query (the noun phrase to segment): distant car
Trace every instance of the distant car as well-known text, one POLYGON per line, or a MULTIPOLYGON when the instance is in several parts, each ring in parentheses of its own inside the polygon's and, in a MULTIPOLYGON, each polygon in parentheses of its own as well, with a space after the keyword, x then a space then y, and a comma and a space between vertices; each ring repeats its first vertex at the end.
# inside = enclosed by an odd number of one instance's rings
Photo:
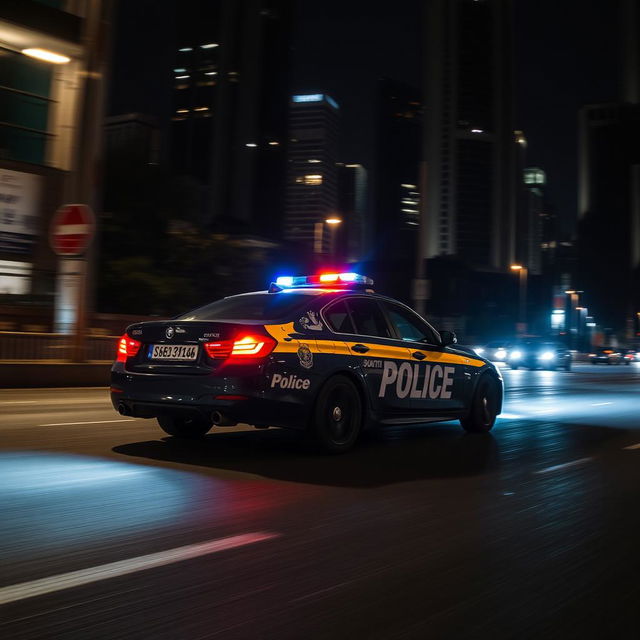
POLYGON ((589 360, 591 364, 597 364, 618 365, 623 362, 623 354, 617 349, 610 347, 599 347, 589 354, 589 360))
POLYGON ((537 339, 530 339, 517 344, 509 351, 506 361, 511 369, 517 369, 521 367, 532 369, 549 369, 551 370, 561 368, 567 371, 571 371, 572 361, 572 357, 571 352, 562 345, 558 343, 537 339))
POLYGON ((482 346, 478 346, 473 349, 477 354, 482 356, 493 362, 504 362, 507 357, 509 348, 512 346, 508 341, 494 341, 482 346))
POLYGON ((640 360, 640 354, 634 349, 622 349, 621 354, 625 365, 629 365, 634 362, 640 360))

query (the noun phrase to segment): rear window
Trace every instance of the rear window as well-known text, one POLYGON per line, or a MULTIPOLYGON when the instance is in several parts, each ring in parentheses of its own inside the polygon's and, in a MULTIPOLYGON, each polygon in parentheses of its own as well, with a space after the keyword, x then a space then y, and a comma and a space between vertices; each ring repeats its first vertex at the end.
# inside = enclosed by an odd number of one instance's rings
POLYGON ((308 305, 312 296, 301 293, 255 293, 228 297, 196 309, 176 318, 176 320, 253 320, 274 321, 286 318, 296 311, 308 305))

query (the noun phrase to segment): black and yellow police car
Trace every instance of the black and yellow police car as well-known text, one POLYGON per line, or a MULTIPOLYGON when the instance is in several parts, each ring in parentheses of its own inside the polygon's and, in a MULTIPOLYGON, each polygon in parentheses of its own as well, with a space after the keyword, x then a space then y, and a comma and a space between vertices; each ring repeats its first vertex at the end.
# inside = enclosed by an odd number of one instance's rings
POLYGON ((306 430, 326 449, 337 453, 351 448, 361 431, 375 425, 403 425, 457 419, 468 432, 490 431, 502 407, 503 387, 499 371, 487 360, 456 344, 455 333, 437 330, 406 305, 373 292, 371 279, 355 273, 325 273, 311 276, 282 276, 265 291, 230 296, 169 320, 132 324, 120 341, 111 376, 111 398, 116 411, 127 416, 156 418, 161 428, 172 436, 192 438, 205 435, 213 425, 228 426, 242 422, 262 429, 270 426, 306 430))

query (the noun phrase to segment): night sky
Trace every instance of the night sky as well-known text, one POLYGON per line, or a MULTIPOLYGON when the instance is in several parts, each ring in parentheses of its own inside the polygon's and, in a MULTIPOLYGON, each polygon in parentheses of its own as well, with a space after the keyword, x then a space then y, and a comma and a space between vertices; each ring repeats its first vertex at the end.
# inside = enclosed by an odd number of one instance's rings
MULTIPOLYGON (((529 143, 527 164, 543 168, 548 174, 547 193, 569 230, 576 213, 577 111, 582 104, 617 100, 620 96, 617 3, 592 0, 516 0, 516 126, 524 131, 529 143)), ((294 92, 329 92, 341 105, 343 128, 343 160, 371 166, 374 130, 373 123, 374 99, 377 78, 386 76, 421 87, 421 1, 374 3, 367 0, 324 0, 320 2, 297 1, 292 70, 294 92)), ((175 1, 138 0, 134 3, 121 2, 117 23, 109 114, 136 111, 155 114, 166 121, 171 105, 171 69, 174 63, 175 45, 171 34, 175 1)))

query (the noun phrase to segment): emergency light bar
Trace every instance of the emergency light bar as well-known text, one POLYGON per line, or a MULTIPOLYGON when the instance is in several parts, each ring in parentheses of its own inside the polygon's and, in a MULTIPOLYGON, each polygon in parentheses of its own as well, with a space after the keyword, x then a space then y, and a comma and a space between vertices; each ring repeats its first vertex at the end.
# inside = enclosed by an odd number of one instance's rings
POLYGON ((282 288, 287 288, 320 287, 328 285, 335 286, 363 285, 368 286, 373 286, 374 282, 371 278, 351 272, 345 273, 322 273, 317 275, 297 276, 281 276, 276 279, 275 286, 282 288))

